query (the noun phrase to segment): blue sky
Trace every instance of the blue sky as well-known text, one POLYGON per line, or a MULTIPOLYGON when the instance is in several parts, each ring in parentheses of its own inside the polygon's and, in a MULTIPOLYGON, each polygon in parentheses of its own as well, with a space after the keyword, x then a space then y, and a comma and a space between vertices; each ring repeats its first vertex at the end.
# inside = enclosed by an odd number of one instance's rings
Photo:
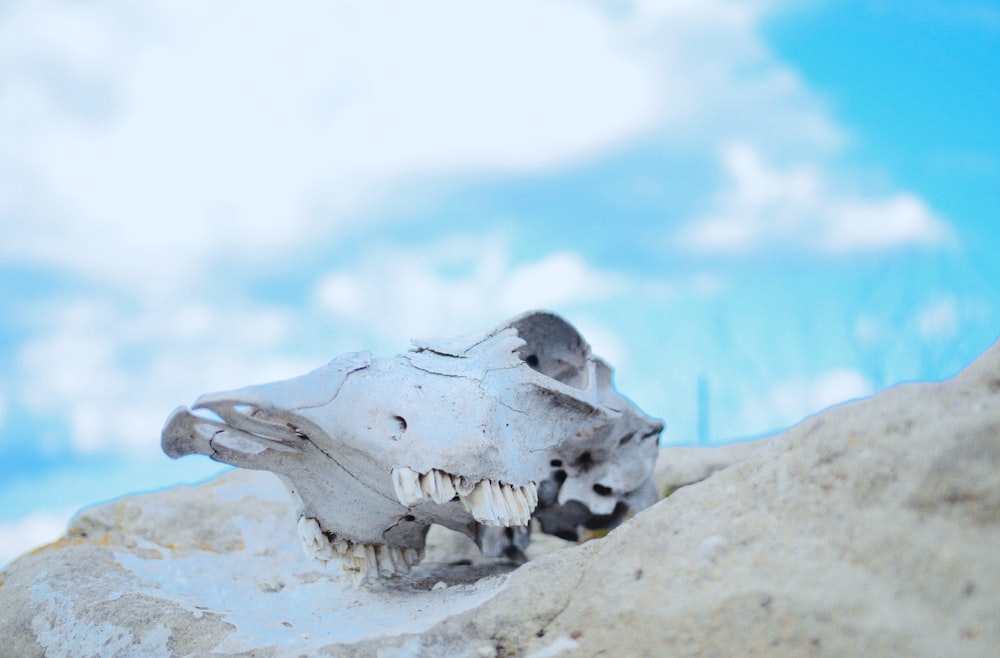
POLYGON ((412 338, 479 330, 530 307, 563 312, 614 366, 620 390, 667 423, 664 444, 719 443, 775 432, 827 406, 904 381, 947 378, 991 345, 1000 333, 1000 83, 1000 2, 780 2, 514 2, 471 5, 455 1, 300 3, 291 8, 244 2, 34 3, 21 0, 0 7, 0 440, 0 562, 56 534, 79 507, 131 492, 202 480, 221 469, 206 459, 167 460, 159 451, 159 429, 171 409, 205 392, 298 375, 350 349, 398 354, 412 338), (699 424, 699 385, 707 402, 699 424))

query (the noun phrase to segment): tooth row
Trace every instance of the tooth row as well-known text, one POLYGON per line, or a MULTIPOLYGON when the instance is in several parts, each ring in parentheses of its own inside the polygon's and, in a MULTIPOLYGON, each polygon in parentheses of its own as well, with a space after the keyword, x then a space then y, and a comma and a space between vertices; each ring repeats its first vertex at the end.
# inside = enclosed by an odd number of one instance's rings
POLYGON ((472 482, 468 478, 452 475, 435 468, 422 475, 409 467, 401 466, 392 469, 392 480, 397 499, 407 507, 423 501, 431 501, 441 504, 451 501, 457 495, 465 507, 477 521, 486 525, 509 527, 527 525, 537 504, 537 491, 535 483, 531 482, 524 486, 517 486, 488 479, 472 482))
POLYGON ((362 544, 352 542, 339 538, 333 540, 323 532, 316 518, 301 516, 298 523, 298 530, 307 554, 312 558, 326 563, 337 556, 341 561, 343 570, 353 574, 356 586, 368 578, 387 577, 409 573, 411 567, 419 562, 424 556, 424 549, 394 547, 383 544, 362 544))
POLYGON ((532 482, 524 486, 516 486, 487 479, 477 483, 469 494, 460 496, 463 505, 477 521, 485 525, 507 527, 528 525, 532 512, 537 504, 537 494, 536 485, 532 482))

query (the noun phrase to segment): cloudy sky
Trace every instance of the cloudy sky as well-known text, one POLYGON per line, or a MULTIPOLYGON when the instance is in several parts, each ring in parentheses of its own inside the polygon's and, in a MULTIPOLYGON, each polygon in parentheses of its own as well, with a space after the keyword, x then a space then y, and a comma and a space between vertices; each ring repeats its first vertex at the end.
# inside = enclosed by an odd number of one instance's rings
POLYGON ((159 452, 159 430, 171 409, 205 392, 298 375, 345 351, 368 349, 387 356, 408 349, 408 339, 480 330, 528 308, 549 307, 570 319, 615 367, 618 389, 667 423, 664 444, 719 443, 775 432, 827 406, 904 381, 948 378, 1000 336, 1000 5, 994 0, 742 0, 319 2, 35 2, 15 0, 0 7, 0 562, 60 532, 70 514, 88 503, 211 476, 220 466, 194 456, 173 463, 159 452))

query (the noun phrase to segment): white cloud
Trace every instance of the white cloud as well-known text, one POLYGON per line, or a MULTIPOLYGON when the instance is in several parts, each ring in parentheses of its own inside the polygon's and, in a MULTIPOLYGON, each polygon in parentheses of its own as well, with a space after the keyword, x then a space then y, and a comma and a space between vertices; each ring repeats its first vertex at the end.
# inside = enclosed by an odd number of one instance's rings
MULTIPOLYGON (((0 85, 0 187, 0 212, 16 218, 0 246, 0 258, 62 267, 149 296, 211 281, 206 269, 227 262, 277 268, 302 245, 336 238, 361 210, 379 202, 397 181, 456 173, 530 171, 561 165, 646 135, 665 134, 700 151, 717 139, 765 142, 771 152, 821 152, 842 143, 839 129, 797 74, 775 57, 757 29, 774 3, 718 0, 634 3, 609 9, 598 3, 518 1, 494 5, 435 0, 415 6, 383 1, 300 4, 276 13, 268 3, 161 2, 138 6, 14 3, 0 19, 0 57, 12 63, 0 85)), ((823 172, 799 166, 784 171, 766 167, 754 150, 734 146, 724 156, 735 186, 718 196, 714 210, 682 231, 684 245, 711 250, 741 250, 765 243, 780 235, 805 233, 815 247, 832 251, 940 241, 942 225, 916 197, 905 194, 870 200, 826 192, 823 172)))
POLYGON ((778 7, 778 3, 717 0, 676 0, 670 1, 645 0, 632 3, 633 13, 619 23, 632 48, 641 51, 658 73, 658 91, 663 104, 660 129, 673 137, 680 144, 695 144, 698 151, 717 141, 752 135, 763 138, 774 147, 796 152, 806 149, 828 149, 843 143, 842 130, 829 120, 822 102, 803 82, 796 72, 775 57, 771 46, 763 39, 759 29, 763 20, 778 7))
POLYGON ((34 512, 23 518, 12 522, 0 523, 0 569, 16 558, 29 551, 54 541, 64 534, 72 514, 68 512, 64 514, 45 512, 34 512))
POLYGON ((9 148, 0 159, 0 170, 16 173, 19 180, 0 192, 1 210, 23 219, 8 231, 0 252, 7 259, 45 263, 112 279, 119 285, 160 290, 196 280, 204 264, 220 255, 268 262, 318 235, 330 235, 357 207, 373 201, 389 180, 453 170, 530 170, 557 164, 619 143, 649 126, 657 111, 651 79, 643 64, 617 41, 615 24, 586 4, 519 2, 489 5, 437 0, 414 5, 378 1, 305 4, 276 11, 267 3, 162 2, 98 10, 66 3, 53 7, 22 3, 6 11, 0 23, 0 54, 13 68, 0 87, 0 103, 14 112, 0 127, 9 148))
POLYGON ((787 419, 795 421, 834 405, 850 400, 865 397, 872 394, 874 388, 871 382, 860 372, 850 369, 837 369, 825 372, 811 381, 803 382, 786 382, 774 388, 771 395, 778 410, 787 419))
POLYGON ((285 343, 291 323, 286 312, 265 308, 219 308, 195 304, 127 312, 114 303, 97 300, 82 300, 65 306, 44 309, 54 326, 24 344, 18 355, 21 382, 21 402, 29 412, 55 415, 67 420, 72 448, 84 454, 122 449, 145 456, 159 454, 159 431, 168 413, 179 404, 190 402, 200 393, 298 375, 320 363, 289 356, 285 343))
POLYGON ((808 416, 819 412, 831 406, 871 395, 875 389, 873 383, 863 374, 853 369, 841 368, 826 371, 811 379, 795 378, 778 383, 762 396, 747 395, 743 401, 742 410, 739 414, 741 432, 748 436, 773 431, 794 425, 808 416))
POLYGON ((950 228, 939 218, 917 197, 908 193, 900 193, 884 199, 860 200, 845 200, 831 210, 824 233, 821 237, 821 247, 836 252, 875 250, 913 245, 933 245, 945 243, 950 237, 950 228))
POLYGON ((918 310, 916 317, 916 326, 918 334, 921 338, 929 340, 954 338, 959 332, 961 323, 957 300, 953 297, 948 296, 930 301, 918 310))
MULTIPOLYGON (((0 173, 1 210, 21 220, 8 229, 0 258, 53 265, 97 277, 148 296, 207 281, 206 268, 219 261, 278 267, 298 246, 336 237, 357 212, 379 202, 398 180, 456 173, 530 171, 556 166, 618 146, 641 135, 666 134, 700 151, 714 139, 753 135, 774 147, 825 149, 840 142, 839 130, 797 75, 775 58, 757 30, 771 4, 718 0, 633 3, 630 7, 605 8, 599 3, 517 1, 494 5, 438 0, 412 5, 382 1, 299 4, 276 13, 268 3, 161 2, 137 6, 13 5, 0 20, 0 58, 13 63, 0 88, 0 173)), ((747 240, 740 225, 729 222, 713 229, 724 244, 747 240)))
POLYGON ((771 166, 763 160, 757 148, 745 143, 736 143, 725 148, 721 154, 722 164, 730 180, 729 185, 715 196, 712 210, 682 227, 676 236, 679 244, 685 248, 710 252, 737 253, 777 245, 837 253, 879 250, 919 245, 939 245, 947 242, 952 235, 949 226, 932 212, 920 199, 909 193, 897 193, 883 198, 865 198, 850 190, 835 189, 822 169, 816 164, 798 164, 782 169, 771 166))
POLYGON ((384 336, 402 340, 455 333, 463 327, 473 331, 530 308, 555 308, 605 299, 624 289, 624 281, 619 275, 594 269, 576 253, 565 251, 552 253, 533 262, 511 264, 506 247, 494 237, 479 239, 454 239, 439 244, 413 248, 389 248, 366 254, 357 269, 334 271, 325 276, 316 287, 315 298, 319 306, 339 318, 362 325, 384 336))

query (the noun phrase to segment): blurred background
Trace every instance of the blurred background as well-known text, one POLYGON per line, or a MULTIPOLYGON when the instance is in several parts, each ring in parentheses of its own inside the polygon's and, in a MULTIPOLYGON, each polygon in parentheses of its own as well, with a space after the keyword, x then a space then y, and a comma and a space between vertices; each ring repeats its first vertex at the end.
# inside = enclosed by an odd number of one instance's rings
POLYGON ((299 375, 348 350, 396 355, 415 337, 448 336, 483 329, 524 310, 541 307, 563 313, 615 367, 618 390, 667 423, 663 445, 719 444, 775 433, 822 409, 904 381, 946 379, 994 343, 1000 330, 1000 5, 990 0, 747 0, 407 2, 57 1, 0 3, 0 563, 59 535, 78 508, 125 494, 202 480, 224 469, 204 457, 170 461, 159 450, 159 431, 169 411, 202 393, 299 375))

